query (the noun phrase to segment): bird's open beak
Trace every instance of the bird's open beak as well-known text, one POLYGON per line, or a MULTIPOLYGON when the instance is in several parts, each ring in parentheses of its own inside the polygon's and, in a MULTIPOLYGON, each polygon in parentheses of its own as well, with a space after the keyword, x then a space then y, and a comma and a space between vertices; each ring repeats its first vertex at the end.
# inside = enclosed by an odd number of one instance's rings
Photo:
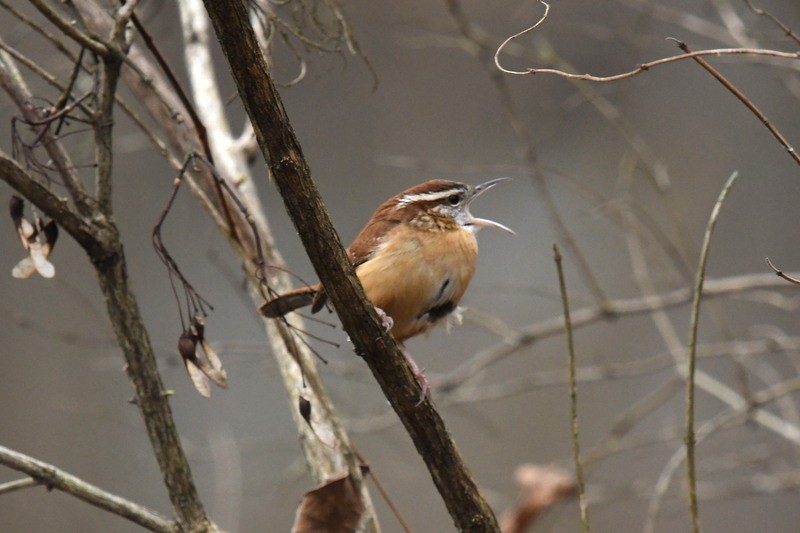
MULTIPOLYGON (((507 177, 495 178, 472 188, 471 194, 466 203, 469 204, 476 198, 497 184, 512 179, 507 177)), ((470 219, 469 223, 478 227, 492 227, 514 234, 516 233, 509 228, 499 223, 485 219, 473 217, 470 212, 470 219)))

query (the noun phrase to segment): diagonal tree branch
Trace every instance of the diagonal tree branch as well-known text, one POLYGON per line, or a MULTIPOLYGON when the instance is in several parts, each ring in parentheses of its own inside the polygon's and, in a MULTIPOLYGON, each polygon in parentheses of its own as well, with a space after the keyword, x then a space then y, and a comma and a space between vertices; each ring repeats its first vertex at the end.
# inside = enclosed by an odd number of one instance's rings
POLYGON ((366 361, 389 401, 398 414, 424 460, 456 526, 462 531, 499 531, 497 521, 488 505, 481 495, 438 413, 429 400, 417 408, 418 388, 412 373, 393 338, 383 328, 373 308, 369 305, 337 235, 330 222, 277 92, 249 21, 247 6, 239 0, 225 2, 206 0, 205 4, 242 99, 255 129, 257 139, 289 213, 317 272, 357 351, 366 361))
POLYGON ((0 178, 11 186, 58 223, 65 230, 91 255, 101 258, 109 238, 107 232, 88 222, 73 211, 66 200, 59 198, 45 185, 31 175, 9 156, 0 149, 0 178))

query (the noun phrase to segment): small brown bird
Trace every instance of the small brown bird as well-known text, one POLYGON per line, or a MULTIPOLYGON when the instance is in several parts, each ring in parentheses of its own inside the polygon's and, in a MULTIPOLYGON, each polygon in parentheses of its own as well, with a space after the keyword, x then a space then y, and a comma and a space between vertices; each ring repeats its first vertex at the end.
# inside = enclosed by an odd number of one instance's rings
MULTIPOLYGON (((427 379, 402 345, 405 340, 427 331, 455 311, 474 273, 478 248, 475 235, 482 226, 494 227, 514 234, 512 230, 496 222, 474 217, 469 210, 470 203, 481 194, 506 178, 498 178, 474 187, 448 180, 431 180, 401 192, 380 205, 347 251, 367 296, 376 308, 388 315, 387 326, 400 345, 422 388, 421 402, 430 393, 427 379)), ((314 314, 324 306, 327 298, 323 287, 319 284, 289 291, 263 304, 259 310, 265 317, 276 318, 310 304, 314 314)))

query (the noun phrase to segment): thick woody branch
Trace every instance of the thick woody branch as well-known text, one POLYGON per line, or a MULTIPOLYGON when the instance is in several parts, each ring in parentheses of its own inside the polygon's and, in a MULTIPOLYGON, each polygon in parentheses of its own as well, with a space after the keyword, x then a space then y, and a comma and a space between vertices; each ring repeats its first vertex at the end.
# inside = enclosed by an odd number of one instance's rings
POLYGON ((117 84, 120 75, 121 61, 114 59, 107 59, 102 63, 103 67, 101 71, 101 88, 99 94, 99 104, 94 119, 95 154, 96 164, 95 176, 96 184, 95 188, 97 197, 98 209, 106 216, 112 216, 113 135, 113 111, 115 100, 117 84))
POLYGON ((205 4, 237 85, 239 93, 255 129, 257 139, 287 208, 314 266, 358 353, 363 356, 391 404, 398 414, 427 465, 435 483, 458 529, 462 531, 499 531, 497 522, 488 505, 479 492, 445 427, 444 423, 429 400, 416 407, 419 391, 412 373, 398 349, 396 342, 385 330, 367 299, 325 210, 273 82, 249 21, 247 9, 242 1, 221 2, 206 0, 205 4))
MULTIPOLYGON (((187 458, 182 449, 167 397, 158 372, 155 356, 133 291, 130 286, 122 244, 117 227, 99 210, 96 202, 89 196, 76 196, 73 192, 74 210, 64 201, 55 196, 44 184, 27 173, 11 159, 0 152, 0 179, 6 181, 70 233, 85 250, 95 268, 106 302, 110 321, 125 358, 127 374, 134 386, 137 404, 140 408, 151 443, 174 509, 182 528, 188 531, 207 531, 217 529, 208 520, 193 481, 187 458)), ((33 109, 22 79, 16 74, 13 64, 0 58, 0 80, 8 91, 17 96, 15 104, 23 111, 33 109)), ((100 119, 110 120, 111 116, 100 116, 100 119)), ((64 163, 69 165, 69 159, 65 157, 64 163)), ((111 170, 109 160, 108 179, 111 170)))
POLYGON ((0 179, 7 182, 70 233, 85 250, 94 264, 107 305, 110 320, 126 360, 126 371, 136 390, 136 401, 140 408, 175 511, 183 525, 194 531, 213 529, 208 523, 193 480, 186 456, 183 452, 165 392, 159 375, 153 350, 133 293, 128 283, 126 263, 116 227, 98 216, 91 225, 69 209, 65 201, 59 199, 12 160, 0 152, 0 179))
POLYGON ((0 179, 6 182, 55 221, 64 229, 93 257, 102 257, 104 253, 108 235, 73 212, 67 201, 58 197, 45 185, 29 174, 14 160, 0 150, 0 179))
POLYGON ((188 461, 183 450, 168 400, 168 396, 161 381, 151 343, 131 287, 120 243, 116 260, 105 265, 96 265, 101 288, 106 299, 107 309, 111 323, 126 360, 126 372, 136 391, 136 401, 141 411, 172 505, 182 524, 190 531, 216 531, 215 525, 209 523, 192 476, 188 461))
MULTIPOLYGON (((0 445, 0 463, 14 470, 28 474, 32 479, 34 484, 40 484, 46 486, 48 490, 56 489, 76 497, 92 505, 127 519, 151 531, 162 533, 176 533, 180 530, 177 524, 156 512, 116 495, 106 491, 56 467, 0 445)), ((31 484, 25 483, 26 487, 31 484)))

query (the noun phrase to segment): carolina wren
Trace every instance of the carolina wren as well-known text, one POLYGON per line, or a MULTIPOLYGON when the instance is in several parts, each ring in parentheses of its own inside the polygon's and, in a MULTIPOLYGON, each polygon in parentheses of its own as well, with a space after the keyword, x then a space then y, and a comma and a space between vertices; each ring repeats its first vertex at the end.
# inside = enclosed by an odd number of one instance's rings
MULTIPOLYGON (((423 389, 422 400, 429 394, 427 379, 402 345, 405 340, 429 330, 456 310, 474 272, 478 248, 475 235, 482 226, 494 227, 512 233, 510 229, 496 222, 474 217, 468 209, 472 201, 495 184, 510 178, 498 178, 474 187, 448 180, 431 180, 401 192, 380 205, 347 251, 367 296, 374 305, 388 315, 387 325, 402 349, 423 389)), ((263 304, 259 310, 265 317, 276 318, 310 304, 312 313, 319 311, 327 300, 324 288, 319 284, 289 291, 263 304)))

